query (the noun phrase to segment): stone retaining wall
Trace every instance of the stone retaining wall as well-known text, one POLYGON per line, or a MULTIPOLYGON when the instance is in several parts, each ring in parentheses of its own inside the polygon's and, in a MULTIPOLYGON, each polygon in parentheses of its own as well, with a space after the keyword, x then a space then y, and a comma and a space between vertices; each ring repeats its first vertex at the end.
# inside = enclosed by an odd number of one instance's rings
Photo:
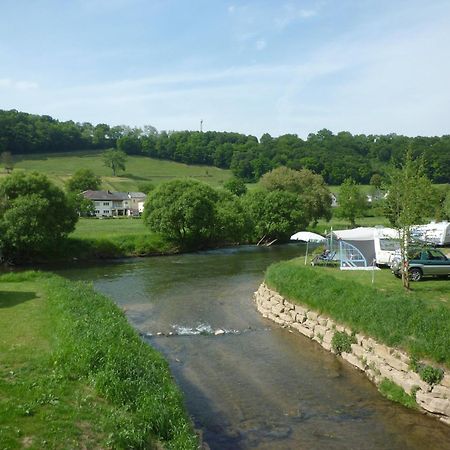
MULTIPOLYGON (((351 353, 342 352, 341 357, 366 374, 369 379, 377 385, 385 378, 400 386, 409 394, 414 394, 418 404, 424 411, 437 417, 446 424, 450 425, 450 375, 447 371, 439 384, 431 386, 422 380, 419 375, 409 368, 410 358, 406 353, 379 343, 373 339, 360 334, 355 334, 356 342, 351 345, 351 353)), ((321 345, 325 349, 334 353, 331 344, 335 331, 345 332, 351 336, 351 330, 337 323, 331 319, 317 313, 304 306, 296 305, 289 302, 276 292, 271 290, 263 283, 255 293, 254 298, 258 310, 263 316, 272 320, 282 326, 294 329, 321 345)))

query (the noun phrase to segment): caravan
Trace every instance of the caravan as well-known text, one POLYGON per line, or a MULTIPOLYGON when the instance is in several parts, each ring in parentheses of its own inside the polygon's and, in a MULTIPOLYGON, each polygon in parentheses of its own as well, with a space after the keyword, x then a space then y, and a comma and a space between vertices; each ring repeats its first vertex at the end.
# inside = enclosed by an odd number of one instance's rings
POLYGON ((347 230, 336 230, 332 232, 332 238, 344 241, 356 247, 362 254, 366 260, 368 266, 371 266, 374 262, 378 265, 389 265, 391 260, 395 253, 399 250, 400 246, 399 234, 397 230, 380 226, 375 227, 363 227, 347 230))
POLYGON ((450 223, 446 221, 441 222, 430 222, 429 224, 413 226, 412 233, 413 238, 420 240, 424 242, 429 243, 436 245, 442 246, 450 244, 450 223))

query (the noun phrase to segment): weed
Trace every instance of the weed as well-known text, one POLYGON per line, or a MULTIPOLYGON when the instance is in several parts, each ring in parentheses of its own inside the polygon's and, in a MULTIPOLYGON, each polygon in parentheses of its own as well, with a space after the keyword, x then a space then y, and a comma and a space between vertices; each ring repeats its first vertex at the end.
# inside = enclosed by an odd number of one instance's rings
POLYGON ((409 408, 417 408, 417 404, 415 398, 415 391, 413 395, 409 395, 399 386, 395 383, 386 378, 379 384, 378 388, 382 395, 390 400, 401 404, 409 408))
POLYGON ((353 335, 349 335, 344 332, 335 332, 332 339, 331 345, 333 350, 340 356, 342 352, 351 353, 351 344, 356 343, 356 339, 353 335))

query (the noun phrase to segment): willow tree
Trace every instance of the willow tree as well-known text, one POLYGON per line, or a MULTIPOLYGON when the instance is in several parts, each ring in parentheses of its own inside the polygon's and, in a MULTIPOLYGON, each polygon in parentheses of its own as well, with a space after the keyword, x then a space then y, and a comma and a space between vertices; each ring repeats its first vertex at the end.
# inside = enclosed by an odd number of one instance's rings
POLYGON ((411 150, 409 149, 401 166, 397 168, 392 168, 388 176, 388 181, 386 188, 388 193, 385 204, 385 214, 392 225, 399 231, 400 239, 400 246, 402 266, 402 280, 404 288, 409 290, 409 264, 408 249, 411 239, 411 231, 413 227, 432 215, 433 207, 434 190, 430 180, 426 176, 423 166, 421 162, 413 159, 411 150))

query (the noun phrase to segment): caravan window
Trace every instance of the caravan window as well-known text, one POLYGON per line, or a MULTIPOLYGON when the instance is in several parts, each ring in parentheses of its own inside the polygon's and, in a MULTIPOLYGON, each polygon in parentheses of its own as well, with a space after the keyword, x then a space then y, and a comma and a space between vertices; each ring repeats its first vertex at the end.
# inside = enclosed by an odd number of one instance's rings
POLYGON ((395 239, 380 239, 380 249, 384 251, 394 251, 400 249, 400 244, 399 240, 395 239))

